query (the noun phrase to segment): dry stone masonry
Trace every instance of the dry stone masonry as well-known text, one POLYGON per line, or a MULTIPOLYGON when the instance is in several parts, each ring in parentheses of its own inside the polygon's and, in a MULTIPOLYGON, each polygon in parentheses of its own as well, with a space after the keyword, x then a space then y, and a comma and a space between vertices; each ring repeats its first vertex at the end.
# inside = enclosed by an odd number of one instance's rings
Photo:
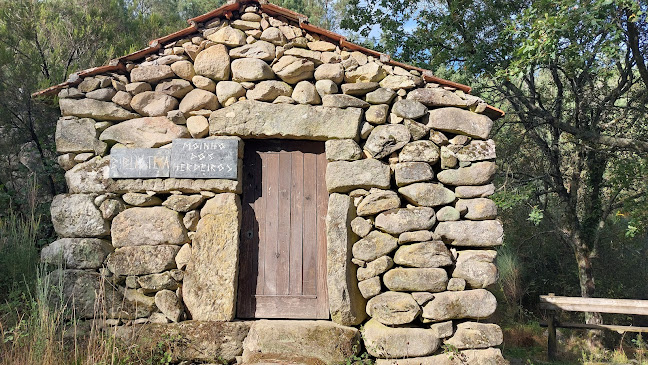
POLYGON ((159 51, 125 64, 124 72, 109 72, 83 78, 79 84, 62 89, 59 94, 62 116, 57 123, 56 146, 70 192, 53 200, 50 213, 59 239, 42 250, 43 261, 62 265, 66 297, 73 302, 77 318, 105 317, 122 337, 155 347, 155 335, 185 336, 173 361, 218 361, 251 363, 277 359, 289 362, 339 363, 364 349, 381 364, 503 364, 500 327, 486 321, 496 310, 496 299, 487 289, 497 281, 496 247, 502 244, 502 228, 495 205, 488 197, 494 193, 495 145, 488 137, 494 122, 484 114, 487 105, 480 99, 449 86, 425 81, 422 74, 343 46, 321 34, 306 32, 296 21, 263 11, 254 1, 200 23, 194 34, 162 44, 159 51), (329 308, 332 321, 236 321, 242 182, 242 162, 245 140, 266 138, 326 141, 326 186, 330 195, 326 220, 329 308), (184 141, 205 141, 223 139, 233 146, 234 173, 228 178, 174 174, 173 155, 184 141), (142 170, 138 163, 124 159, 137 153, 150 153, 149 171, 139 177, 127 169, 142 170), (101 313, 93 306, 98 296, 104 301, 101 313), (453 352, 443 353, 445 343, 453 352))

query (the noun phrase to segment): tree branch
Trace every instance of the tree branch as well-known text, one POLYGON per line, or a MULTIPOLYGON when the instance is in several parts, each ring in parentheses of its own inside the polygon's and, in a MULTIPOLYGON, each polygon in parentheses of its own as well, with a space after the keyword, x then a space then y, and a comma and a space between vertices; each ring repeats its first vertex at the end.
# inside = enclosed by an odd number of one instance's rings
POLYGON ((561 130, 570 134, 584 141, 592 143, 600 144, 612 147, 644 153, 648 152, 648 141, 643 141, 634 139, 619 137, 607 136, 591 131, 577 128, 565 123, 555 122, 552 124, 561 130))
POLYGON ((626 21, 627 27, 628 40, 628 44, 632 52, 633 58, 636 64, 639 71, 640 76, 644 83, 648 89, 648 69, 646 66, 645 61, 639 47, 639 32, 634 22, 629 20, 630 10, 626 8, 626 14, 628 18, 626 21))

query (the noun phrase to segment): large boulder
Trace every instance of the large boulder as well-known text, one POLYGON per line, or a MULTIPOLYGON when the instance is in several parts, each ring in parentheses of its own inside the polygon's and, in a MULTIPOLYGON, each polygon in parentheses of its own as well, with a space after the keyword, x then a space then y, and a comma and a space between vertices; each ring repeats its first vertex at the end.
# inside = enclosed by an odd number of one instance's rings
POLYGON ((100 140, 111 143, 120 143, 130 148, 152 148, 161 146, 170 143, 173 139, 182 138, 186 138, 190 136, 186 127, 177 125, 166 117, 149 117, 132 119, 109 127, 100 135, 100 140))
POLYGON ((360 351, 360 333, 356 328, 342 326, 328 321, 274 321, 261 320, 252 323, 249 333, 243 344, 243 363, 294 363, 317 364, 334 364, 343 363, 348 359, 358 355, 360 351))
POLYGON ((178 297, 175 292, 167 289, 162 289, 155 294, 155 302, 156 306, 166 318, 172 322, 179 322, 182 317, 183 311, 183 306, 181 301, 178 297))
POLYGON ((292 95, 293 91, 293 88, 285 82, 276 80, 265 80, 267 81, 262 81, 256 84, 253 89, 248 90, 244 95, 250 100, 272 102, 280 96, 284 96, 288 97, 292 95))
POLYGON ((364 148, 367 152, 371 154, 374 158, 379 159, 388 156, 392 153, 397 151, 405 146, 410 141, 411 137, 409 130, 406 126, 399 124, 395 124, 391 125, 380 125, 373 129, 366 142, 364 148))
POLYGON ((97 157, 76 165, 65 173, 65 177, 68 188, 71 193, 102 193, 107 191, 111 180, 109 177, 109 173, 110 157, 105 157, 103 158, 97 157))
POLYGON ((477 350, 467 350, 461 351, 456 355, 442 354, 426 357, 407 358, 394 360, 386 360, 378 359, 375 365, 463 365, 468 364, 491 365, 509 365, 509 362, 503 357, 500 349, 492 348, 477 350))
POLYGON ((138 94, 133 97, 131 101, 130 106, 141 115, 153 117, 158 116, 166 116, 168 112, 174 109, 178 106, 178 101, 173 97, 164 93, 155 91, 147 91, 138 94))
POLYGON ((382 256, 377 259, 367 263, 365 267, 358 268, 357 273, 357 279, 361 281, 369 279, 377 276, 385 272, 393 267, 394 262, 390 256, 382 256))
POLYGON ((159 83, 156 87, 154 91, 161 93, 171 96, 175 98, 182 98, 189 92, 194 89, 194 88, 189 81, 182 79, 176 79, 178 78, 159 83))
POLYGON ((193 111, 208 110, 215 110, 219 108, 219 104, 217 96, 213 93, 209 91, 200 89, 194 89, 185 96, 180 103, 179 109, 182 113, 186 115, 193 111))
POLYGON ((270 104, 254 101, 242 101, 213 112, 209 118, 211 135, 235 135, 240 137, 310 139, 320 140, 337 139, 357 139, 362 115, 362 110, 353 108, 338 109, 306 105, 270 104))
POLYGON ((453 262, 449 251, 443 242, 439 241, 428 241, 424 242, 416 243, 399 247, 394 256, 394 261, 396 264, 408 267, 415 267, 430 268, 447 266, 452 265, 453 262))
POLYGON ((344 76, 344 70, 341 64, 337 63, 326 63, 318 66, 314 73, 314 77, 316 81, 323 80, 330 80, 339 85, 343 80, 344 76))
POLYGON ((439 340, 435 331, 431 329, 408 327, 389 327, 384 325, 375 319, 371 319, 364 326, 362 333, 366 348, 369 354, 375 357, 382 358, 405 358, 430 355, 434 353, 439 346, 439 340))
POLYGON ((463 251, 459 251, 455 268, 451 277, 464 279, 471 288, 485 288, 497 282, 498 276, 498 271, 496 266, 493 262, 497 256, 497 252, 493 250, 467 250, 463 251))
POLYGON ((432 165, 436 164, 440 158, 440 150, 438 146, 431 141, 427 140, 419 140, 406 144, 399 153, 399 162, 426 162, 432 165))
POLYGON ((383 277, 383 282, 388 289, 394 291, 421 292, 440 292, 446 290, 448 280, 448 276, 445 269, 437 268, 401 268, 397 267, 386 272, 383 277))
POLYGON ((493 294, 484 289, 473 289, 475 290, 441 292, 434 295, 434 298, 424 306, 422 317, 430 320, 436 322, 444 321, 452 319, 462 319, 466 318, 477 319, 483 319, 488 317, 495 312, 497 304, 496 299, 493 294))
POLYGON ((322 102, 323 106, 333 107, 338 108, 365 108, 369 106, 365 101, 356 97, 350 95, 340 94, 330 94, 322 96, 322 102))
POLYGON ((102 237, 110 234, 110 224, 104 219, 100 210, 95 206, 94 201, 96 195, 86 194, 62 194, 54 197, 50 208, 52 221, 55 230, 58 235, 62 237, 102 237))
MULTIPOLYGON (((246 36, 244 32, 238 29, 236 29, 230 26, 224 26, 212 34, 208 35, 207 39, 213 42, 221 44, 230 47, 236 47, 244 45, 246 42, 246 36)), ((227 47, 221 46, 222 47, 227 51, 227 47)), ((207 49, 213 48, 213 46, 207 49)))
POLYGON ((311 83, 307 81, 300 81, 295 87, 293 92, 291 96, 297 103, 302 104, 309 104, 313 105, 318 104, 322 101, 318 93, 315 86, 311 83))
POLYGON ((329 192, 348 192, 360 188, 374 188, 386 189, 390 187, 390 169, 388 165, 374 159, 363 159, 355 161, 338 161, 327 163, 326 180, 327 188, 329 192))
POLYGON ((397 325, 406 324, 414 321, 420 313, 421 309, 411 294, 407 293, 389 291, 378 295, 370 299, 367 305, 367 313, 376 320, 387 325, 397 325))
POLYGON ((359 216, 368 216, 377 214, 384 211, 400 207, 401 201, 397 193, 391 190, 372 189, 368 195, 363 198, 357 208, 357 212, 359 216))
POLYGON ((460 350, 465 349, 479 349, 492 347, 501 345, 503 338, 503 334, 501 329, 498 325, 494 324, 470 322, 465 322, 457 325, 457 329, 452 337, 446 340, 445 343, 454 347, 460 350))
POLYGON ((366 101, 371 104, 389 104, 396 96, 396 92, 392 91, 391 89, 380 88, 367 94, 366 95, 366 101))
POLYGON ((427 125, 431 129, 440 131, 466 135, 472 137, 483 139, 487 138, 493 125, 493 121, 489 117, 466 110, 452 107, 447 107, 430 110, 427 125))
POLYGON ((326 156, 328 161, 338 161, 342 160, 351 161, 361 159, 362 155, 362 151, 357 142, 351 139, 333 139, 325 142, 325 146, 326 156))
POLYGON ((103 153, 106 149, 106 144, 97 138, 97 132, 95 128, 95 120, 88 118, 60 118, 57 123, 55 137, 56 149, 59 154, 68 153, 74 153, 93 152, 97 154, 103 153))
POLYGON ((155 245, 174 244, 179 245, 188 241, 187 232, 179 213, 165 207, 156 206, 158 207, 139 207, 127 209, 116 216, 113 221, 111 231, 113 245, 117 247, 150 245, 155 245))
POLYGON ((395 102, 392 108, 392 113, 403 118, 410 119, 417 119, 425 115, 427 111, 427 107, 418 101, 409 99, 403 99, 395 102))
POLYGON ((159 273, 176 267, 175 257, 181 246, 171 245, 161 245, 151 246, 145 245, 143 246, 131 246, 119 248, 109 255, 106 263, 109 270, 116 275, 145 275, 159 273))
POLYGON ((380 83, 380 87, 396 90, 401 89, 405 89, 405 90, 414 88, 423 84, 422 78, 412 75, 407 75, 396 74, 392 75, 389 75, 383 79, 380 83))
POLYGON ((455 189, 455 193, 458 198, 465 199, 472 198, 487 197, 494 194, 495 190, 493 183, 488 185, 476 186, 457 186, 455 189))
POLYGON ((364 261, 371 261, 389 253, 395 249, 398 245, 397 239, 388 234, 377 231, 372 231, 365 237, 354 244, 352 250, 354 258, 364 261))
POLYGON ((238 82, 249 81, 257 81, 266 80, 274 78, 274 73, 268 64, 262 60, 255 58, 240 58, 231 62, 232 80, 238 82))
POLYGON ((142 82, 155 83, 161 80, 169 78, 173 78, 175 74, 170 66, 166 65, 150 65, 148 66, 139 66, 133 69, 130 74, 131 82, 142 82))
POLYGON ((205 204, 192 244, 192 257, 186 269, 182 291, 184 302, 192 318, 196 320, 225 321, 231 321, 235 315, 239 249, 239 234, 241 223, 241 203, 238 195, 230 193, 216 195, 205 204))
POLYGON ((315 68, 315 64, 313 62, 306 59, 288 55, 282 57, 272 66, 272 70, 285 82, 291 84, 295 84, 300 81, 313 78, 315 68))
POLYGON ((81 118, 91 118, 96 120, 109 121, 120 121, 139 117, 139 115, 122 108, 113 102, 100 101, 94 99, 85 98, 81 99, 59 99, 59 105, 62 116, 75 116, 81 118))
POLYGON ((347 71, 345 74, 345 82, 349 83, 360 82, 379 82, 387 76, 387 72, 382 66, 375 62, 371 62, 363 65, 359 67, 352 71, 347 71))
POLYGON ((241 356, 243 352, 243 340, 247 337, 251 323, 242 321, 232 322, 205 322, 192 320, 178 323, 164 324, 147 323, 116 327, 114 332, 116 337, 129 344, 135 344, 144 352, 151 352, 158 351, 161 340, 165 345, 171 362, 209 362, 214 363, 225 362, 230 363, 234 362, 237 356, 241 356))
POLYGON ((327 242, 327 281, 329 305, 332 321, 342 325, 359 325, 366 317, 365 307, 366 302, 359 291, 356 276, 356 265, 351 263, 351 248, 357 238, 350 229, 351 221, 356 217, 352 199, 345 194, 330 194, 326 220, 327 242))
POLYGON ((62 238, 53 242, 41 250, 41 261, 51 264, 60 265, 69 269, 98 269, 102 266, 107 256, 113 251, 113 247, 110 241, 96 238, 62 238))
POLYGON ((218 100, 221 104, 225 103, 228 99, 233 98, 237 99, 246 95, 246 90, 242 87, 240 83, 232 81, 221 81, 216 84, 216 93, 218 100))
POLYGON ((497 206, 492 200, 485 198, 476 198, 474 199, 459 199, 456 204, 456 209, 464 213, 464 218, 471 220, 482 220, 495 219, 497 216, 497 206))
POLYGON ((427 162, 402 162, 394 165, 394 175, 397 186, 402 187, 414 183, 431 181, 434 177, 434 173, 432 167, 427 162))
POLYGON ((435 229, 435 233, 441 236, 446 243, 456 246, 489 247, 501 245, 503 238, 503 228, 501 223, 497 220, 486 220, 482 221, 460 221, 440 222, 435 229))
POLYGON ((215 45, 200 52, 196 57, 194 65, 195 74, 207 77, 215 81, 228 80, 230 75, 230 57, 227 48, 223 45, 215 45))
POLYGON ((411 208, 402 208, 392 209, 381 213, 376 217, 375 222, 376 228, 393 235, 398 235, 404 232, 409 231, 427 230, 432 228, 436 221, 434 209, 427 207, 415 207, 411 208))
POLYGON ((470 186, 475 185, 483 185, 489 183, 492 179, 496 171, 496 166, 494 162, 476 162, 467 167, 461 167, 457 169, 450 169, 439 172, 437 176, 438 180, 444 184, 457 186, 462 185, 466 185, 470 186))
POLYGON ((465 107, 467 103, 460 96, 453 92, 440 88, 419 88, 408 93, 407 99, 415 100, 420 102, 429 107, 465 107))
POLYGON ((459 161, 465 161, 469 162, 496 159, 495 142, 490 139, 485 141, 481 140, 474 140, 456 152, 456 156, 459 161))
POLYGON ((275 56, 275 46, 271 43, 263 40, 259 40, 251 44, 247 44, 230 50, 229 54, 231 58, 254 58, 270 62, 274 60, 275 56))
POLYGON ((430 183, 415 183, 413 184, 399 188, 398 191, 406 200, 418 206, 424 206, 431 207, 449 204, 455 201, 455 194, 450 190, 440 184, 430 183))

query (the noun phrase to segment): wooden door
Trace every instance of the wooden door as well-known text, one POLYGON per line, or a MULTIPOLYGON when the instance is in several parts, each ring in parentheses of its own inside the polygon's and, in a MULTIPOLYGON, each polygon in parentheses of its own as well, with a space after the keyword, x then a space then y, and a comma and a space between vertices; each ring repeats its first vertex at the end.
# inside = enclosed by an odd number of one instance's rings
POLYGON ((323 142, 265 140, 261 141, 245 141, 243 177, 241 248, 237 313, 238 318, 280 318, 325 319, 329 318, 326 278, 326 215, 328 195, 325 185, 326 161, 323 142))

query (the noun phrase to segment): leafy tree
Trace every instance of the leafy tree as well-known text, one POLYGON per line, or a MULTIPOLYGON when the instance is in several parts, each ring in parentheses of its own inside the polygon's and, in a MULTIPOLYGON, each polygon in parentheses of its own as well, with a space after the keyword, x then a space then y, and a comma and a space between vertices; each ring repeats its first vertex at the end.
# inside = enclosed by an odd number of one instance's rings
POLYGON ((383 50, 406 62, 441 71, 440 75, 475 84, 486 97, 509 112, 499 123, 494 132, 499 144, 499 156, 502 163, 499 204, 532 207, 530 219, 548 221, 557 244, 567 246, 573 254, 578 272, 580 295, 590 297, 596 293, 592 260, 597 258, 602 237, 615 214, 627 217, 627 235, 632 236, 643 232, 647 222, 648 142, 646 56, 648 49, 647 4, 633 0, 566 0, 550 1, 517 0, 439 1, 395 0, 369 1, 349 0, 342 26, 368 35, 372 27, 381 26, 383 50))
POLYGON ((40 103, 33 100, 30 94, 36 91, 65 81, 70 73, 91 67, 105 64, 111 59, 144 47, 149 40, 171 32, 186 25, 177 15, 159 14, 163 0, 145 9, 142 4, 120 0, 74 1, 54 0, 43 1, 31 0, 0 0, 0 96, 0 144, 2 148, 0 180, 4 196, 13 196, 15 201, 25 200, 30 178, 39 182, 39 192, 45 202, 49 196, 63 190, 62 177, 54 159, 53 133, 59 110, 50 102, 40 103))

